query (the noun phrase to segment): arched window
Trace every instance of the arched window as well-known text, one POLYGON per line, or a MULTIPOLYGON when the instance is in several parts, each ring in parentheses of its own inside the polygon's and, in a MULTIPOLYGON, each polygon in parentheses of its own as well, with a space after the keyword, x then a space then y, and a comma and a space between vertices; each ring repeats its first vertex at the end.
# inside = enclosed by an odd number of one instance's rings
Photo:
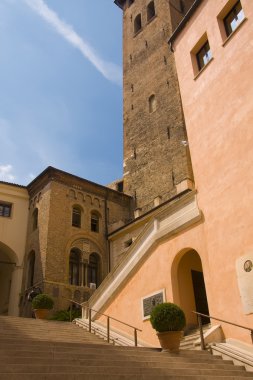
POLYGON ((34 284, 34 278, 35 260, 35 252, 33 251, 32 250, 29 254, 27 261, 27 276, 26 287, 27 289, 33 286, 34 284))
POLYGON ((155 95, 151 95, 149 98, 149 111, 150 113, 154 112, 157 108, 157 104, 155 95))
POLYGON ((36 207, 34 211, 33 210, 32 221, 32 227, 33 231, 37 229, 38 227, 38 210, 36 207))
POLYGON ((71 285, 75 285, 79 286, 80 285, 81 277, 82 264, 81 261, 81 253, 78 249, 74 248, 72 248, 70 253, 69 260, 69 282, 71 285))
POLYGON ((148 4, 147 9, 147 21, 151 20, 155 15, 155 8, 154 1, 152 1, 148 4))
POLYGON ((99 279, 100 273, 99 274, 100 268, 100 258, 98 254, 96 253, 92 253, 89 258, 88 271, 88 285, 89 287, 91 283, 95 283, 97 288, 100 282, 100 277, 99 279))
POLYGON ((134 24, 134 31, 135 35, 140 29, 141 31, 142 25, 141 18, 141 14, 139 14, 135 17, 134 24))
POLYGON ((72 210, 72 226, 81 228, 81 208, 78 206, 74 206, 72 210))
POLYGON ((100 219, 98 214, 96 212, 92 212, 91 215, 91 231, 95 232, 99 232, 99 219, 100 219))

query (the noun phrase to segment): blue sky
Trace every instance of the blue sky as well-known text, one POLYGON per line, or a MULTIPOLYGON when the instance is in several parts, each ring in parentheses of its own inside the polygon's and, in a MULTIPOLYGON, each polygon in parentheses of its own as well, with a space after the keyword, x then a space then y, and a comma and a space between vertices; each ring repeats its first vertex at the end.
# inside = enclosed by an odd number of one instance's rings
POLYGON ((106 184, 122 176, 122 11, 110 0, 0 0, 0 127, 1 139, 0 162, 0 180, 26 185, 45 168, 50 165, 96 182, 106 184))

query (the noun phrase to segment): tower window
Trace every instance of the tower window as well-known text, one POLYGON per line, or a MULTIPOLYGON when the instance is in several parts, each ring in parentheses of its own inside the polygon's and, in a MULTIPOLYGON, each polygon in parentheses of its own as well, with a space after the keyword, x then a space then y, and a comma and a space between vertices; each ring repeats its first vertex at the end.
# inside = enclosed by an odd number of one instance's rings
POLYGON ((33 213, 32 219, 33 227, 32 225, 33 231, 37 229, 38 227, 38 209, 36 208, 33 213))
POLYGON ((209 44, 208 39, 205 43, 197 53, 196 55, 199 72, 211 59, 212 57, 212 55, 209 44))
POLYGON ((80 228, 81 226, 81 208, 77 206, 74 206, 72 210, 72 226, 80 228))
POLYGON ((99 216, 98 214, 93 212, 91 215, 91 231, 95 232, 99 232, 99 216))
POLYGON ((157 104, 155 95, 151 95, 149 98, 149 112, 151 113, 155 111, 156 111, 157 107, 157 104))
POLYGON ((233 7, 223 20, 227 36, 227 37, 235 31, 244 18, 245 18, 243 9, 242 8, 241 3, 239 0, 233 7))
POLYGON ((147 9, 147 21, 150 21, 155 15, 155 8, 154 1, 152 1, 148 4, 147 9))
POLYGON ((140 31, 142 27, 141 14, 139 14, 135 17, 134 24, 134 34, 135 34, 139 31, 140 31))

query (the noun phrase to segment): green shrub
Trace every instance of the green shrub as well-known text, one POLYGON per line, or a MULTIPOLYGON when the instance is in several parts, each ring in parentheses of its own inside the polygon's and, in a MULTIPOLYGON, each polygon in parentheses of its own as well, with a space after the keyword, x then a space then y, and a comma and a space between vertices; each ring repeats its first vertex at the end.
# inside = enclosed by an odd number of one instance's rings
POLYGON ((158 305, 152 310, 150 320, 152 326, 155 330, 159 332, 172 331, 181 331, 185 327, 186 323, 185 315, 183 311, 180 307, 175 304, 171 303, 163 303, 158 305))
POLYGON ((50 318, 51 320, 62 321, 70 321, 70 315, 71 317, 71 321, 75 319, 76 318, 80 318, 81 316, 81 310, 80 310, 74 309, 76 310, 72 310, 72 315, 71 312, 68 310, 62 310, 58 311, 50 318))
POLYGON ((49 295, 45 294, 38 294, 34 299, 33 297, 32 303, 32 307, 34 310, 37 309, 52 309, 54 305, 54 301, 53 300, 49 295))

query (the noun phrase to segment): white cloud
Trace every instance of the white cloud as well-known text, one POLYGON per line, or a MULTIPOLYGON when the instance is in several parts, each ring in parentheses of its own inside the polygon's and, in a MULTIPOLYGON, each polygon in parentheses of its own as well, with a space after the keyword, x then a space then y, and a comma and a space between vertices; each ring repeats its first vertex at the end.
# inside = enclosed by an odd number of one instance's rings
POLYGON ((13 169, 12 165, 8 164, 6 165, 0 165, 0 180, 10 182, 14 181, 15 177, 12 173, 13 169))
POLYGON ((49 8, 46 3, 42 0, 24 0, 26 4, 36 12, 47 22, 66 40, 73 46, 79 50, 85 58, 89 60, 103 76, 107 79, 120 85, 122 81, 122 75, 121 68, 117 65, 113 63, 105 61, 101 58, 98 55, 91 46, 80 37, 75 31, 72 26, 60 19, 56 12, 49 8))

